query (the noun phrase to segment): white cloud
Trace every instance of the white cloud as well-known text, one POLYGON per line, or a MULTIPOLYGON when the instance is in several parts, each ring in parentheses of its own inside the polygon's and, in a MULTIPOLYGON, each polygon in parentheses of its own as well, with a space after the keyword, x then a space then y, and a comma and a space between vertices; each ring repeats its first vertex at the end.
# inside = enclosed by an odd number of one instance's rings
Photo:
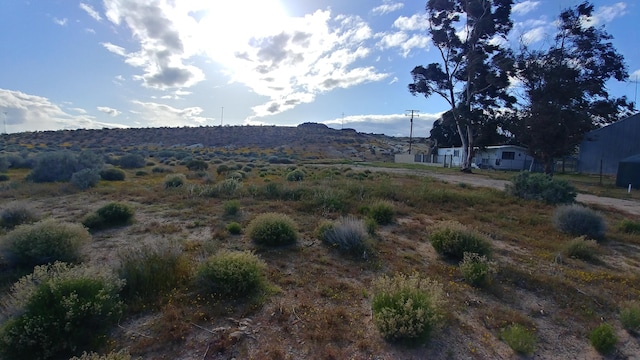
POLYGON ((592 17, 583 19, 585 25, 590 26, 594 26, 605 23, 608 23, 612 21, 616 18, 624 15, 627 13, 626 8, 626 4, 622 2, 618 2, 610 6, 603 6, 595 10, 592 17))
POLYGON ((91 17, 95 20, 97 21, 101 21, 103 19, 102 18, 98 12, 89 5, 85 3, 80 3, 79 7, 83 10, 91 17))
POLYGON ((175 108, 165 104, 150 102, 144 102, 135 100, 131 102, 139 107, 140 111, 132 111, 140 121, 140 123, 149 126, 167 126, 171 127, 184 126, 201 126, 213 124, 213 118, 210 118, 201 116, 203 109, 199 107, 190 107, 182 109, 175 108))
POLYGON ((404 3, 393 3, 389 1, 385 1, 385 3, 372 9, 372 13, 376 15, 382 15, 396 11, 401 9, 404 7, 404 3))
MULTIPOLYGON (((379 134, 383 133, 389 136, 408 136, 410 131, 410 118, 405 114, 390 114, 386 115, 376 114, 367 114, 363 115, 354 115, 337 118, 323 122, 325 125, 335 128, 357 128, 359 132, 366 133, 375 133, 379 134)), ((442 113, 433 113, 435 114, 424 113, 414 118, 413 127, 413 136, 418 137, 428 137, 434 121, 441 117, 442 113)))
POLYGON ((429 45, 430 37, 418 34, 414 34, 410 36, 404 31, 394 32, 396 33, 377 34, 381 38, 377 45, 382 49, 397 48, 401 49, 401 55, 406 58, 413 49, 418 48, 426 49, 429 45))
POLYGON ((65 112, 61 107, 44 97, 33 95, 23 93, 23 92, 4 89, 0 89, 0 111, 6 114, 7 131, 12 133, 17 132, 84 128, 125 127, 121 125, 96 121, 94 117, 87 115, 83 109, 77 108, 72 108, 71 110, 81 115, 75 115, 65 112))
POLYGON ((101 43, 105 49, 115 54, 126 57, 127 55, 126 50, 122 47, 115 45, 111 43, 107 42, 108 43, 101 43))
POLYGON ((427 13, 421 13, 419 14, 415 14, 410 17, 399 16, 393 23, 393 27, 403 31, 426 31, 429 27, 429 21, 427 13))
POLYGON ((518 15, 520 16, 525 15, 534 10, 540 5, 540 1, 535 1, 527 0, 522 2, 514 4, 512 8, 512 12, 514 15, 518 15))
POLYGON ((531 44, 540 41, 544 39, 547 33, 546 32, 546 28, 544 27, 537 27, 530 30, 529 30, 522 35, 522 40, 526 45, 531 44))
POLYGON ((68 19, 67 18, 59 19, 55 17, 54 16, 53 21, 54 23, 60 26, 66 26, 68 19))
POLYGON ((389 85, 396 83, 400 80, 399 79, 397 76, 393 78, 389 83, 389 85))
POLYGON ((97 107, 97 110, 106 114, 112 117, 118 116, 122 113, 116 109, 108 107, 97 107))

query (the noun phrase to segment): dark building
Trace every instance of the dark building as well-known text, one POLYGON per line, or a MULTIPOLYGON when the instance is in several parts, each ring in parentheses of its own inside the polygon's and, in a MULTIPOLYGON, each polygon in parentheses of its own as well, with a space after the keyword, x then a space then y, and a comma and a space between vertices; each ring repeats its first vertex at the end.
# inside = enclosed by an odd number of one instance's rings
POLYGON ((620 161, 634 155, 640 154, 640 113, 606 126, 592 131, 586 134, 579 147, 578 170, 583 173, 600 174, 598 173, 616 175, 618 171, 618 165, 620 161))

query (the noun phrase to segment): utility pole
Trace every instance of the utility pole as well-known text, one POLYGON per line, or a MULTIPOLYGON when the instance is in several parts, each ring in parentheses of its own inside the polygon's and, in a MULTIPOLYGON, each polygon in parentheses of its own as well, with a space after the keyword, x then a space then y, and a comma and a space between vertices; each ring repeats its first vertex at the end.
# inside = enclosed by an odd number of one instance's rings
POLYGON ((220 125, 222 128, 223 124, 223 119, 224 111, 224 107, 221 107, 221 125, 220 125))
POLYGON ((410 112, 410 130, 409 145, 409 149, 408 153, 411 154, 412 142, 412 131, 414 115, 415 117, 419 117, 419 110, 406 110, 407 114, 405 115, 409 116, 408 112, 410 112))
POLYGON ((341 130, 344 129, 344 113, 343 111, 342 115, 341 130))

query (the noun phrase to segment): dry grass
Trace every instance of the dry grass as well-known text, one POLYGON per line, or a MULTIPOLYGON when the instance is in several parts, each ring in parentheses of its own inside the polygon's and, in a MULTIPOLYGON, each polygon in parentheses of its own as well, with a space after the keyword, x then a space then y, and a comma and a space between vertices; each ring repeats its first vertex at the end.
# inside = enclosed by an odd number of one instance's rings
MULTIPOLYGON (((145 176, 137 176, 129 169, 124 182, 104 182, 84 193, 62 184, 22 184, 23 172, 9 172, 13 186, 0 192, 2 201, 26 199, 42 216, 78 222, 102 203, 125 201, 136 207, 136 223, 128 227, 97 232, 86 252, 91 263, 115 263, 117 249, 149 241, 171 240, 179 242, 194 266, 218 250, 255 251, 267 265, 266 279, 278 289, 259 300, 241 303, 197 294, 187 281, 166 294, 161 306, 122 319, 106 350, 129 348, 133 357, 184 359, 222 359, 226 358, 261 359, 326 359, 511 358, 515 354, 500 338, 501 330, 515 323, 535 331, 538 342, 533 356, 544 358, 585 358, 593 355, 586 332, 606 319, 619 331, 625 331, 617 320, 620 305, 640 299, 640 242, 636 234, 625 233, 614 226, 610 226, 597 264, 561 256, 563 246, 573 238, 554 229, 551 219, 554 208, 543 204, 511 198, 496 190, 450 184, 423 177, 362 172, 355 167, 347 171, 326 167, 305 166, 305 180, 294 183, 286 182, 287 165, 256 164, 236 193, 223 197, 193 196, 180 189, 164 190, 164 173, 153 173, 148 165, 145 176), (407 348, 386 342, 377 331, 371 318, 372 284, 378 276, 417 272, 441 282, 447 301, 444 327, 426 346, 407 348), (498 270, 491 285, 479 290, 464 283, 456 264, 441 259, 427 240, 429 231, 437 223, 456 220, 489 236, 498 270), (363 207, 378 201, 391 201, 397 210, 395 222, 379 227, 373 237, 376 253, 365 261, 353 261, 324 246, 313 234, 319 222, 359 215, 363 207), (246 235, 230 236, 224 228, 229 221, 224 205, 230 201, 237 201, 241 210, 233 219, 244 227, 257 215, 271 211, 286 214, 296 222, 299 235, 297 244, 286 248, 257 248, 246 235), (280 192, 266 196, 264 191, 268 183, 278 184, 280 192)), ((640 351, 637 339, 632 337, 616 345, 620 355, 629 357, 640 351)), ((600 210, 606 222, 614 225, 629 217, 623 213, 600 210)), ((188 172, 183 165, 172 166, 174 173, 188 172)), ((187 183, 199 183, 200 179, 187 179, 187 183)), ((4 276, 4 287, 13 280, 4 276)))

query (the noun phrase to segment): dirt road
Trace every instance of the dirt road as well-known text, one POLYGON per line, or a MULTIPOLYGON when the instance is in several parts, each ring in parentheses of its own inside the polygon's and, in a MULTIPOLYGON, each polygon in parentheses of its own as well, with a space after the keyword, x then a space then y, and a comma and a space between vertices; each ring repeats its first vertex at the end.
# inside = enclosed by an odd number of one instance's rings
MULTIPOLYGON (((508 181, 502 180, 491 179, 479 174, 444 174, 431 171, 427 169, 423 170, 371 167, 357 165, 358 169, 382 172, 387 172, 411 175, 431 177, 452 183, 463 183, 474 186, 487 187, 503 190, 508 181)), ((640 201, 629 200, 595 196, 587 194, 578 194, 576 198, 577 202, 585 204, 592 204, 616 209, 634 216, 640 216, 640 201)))

